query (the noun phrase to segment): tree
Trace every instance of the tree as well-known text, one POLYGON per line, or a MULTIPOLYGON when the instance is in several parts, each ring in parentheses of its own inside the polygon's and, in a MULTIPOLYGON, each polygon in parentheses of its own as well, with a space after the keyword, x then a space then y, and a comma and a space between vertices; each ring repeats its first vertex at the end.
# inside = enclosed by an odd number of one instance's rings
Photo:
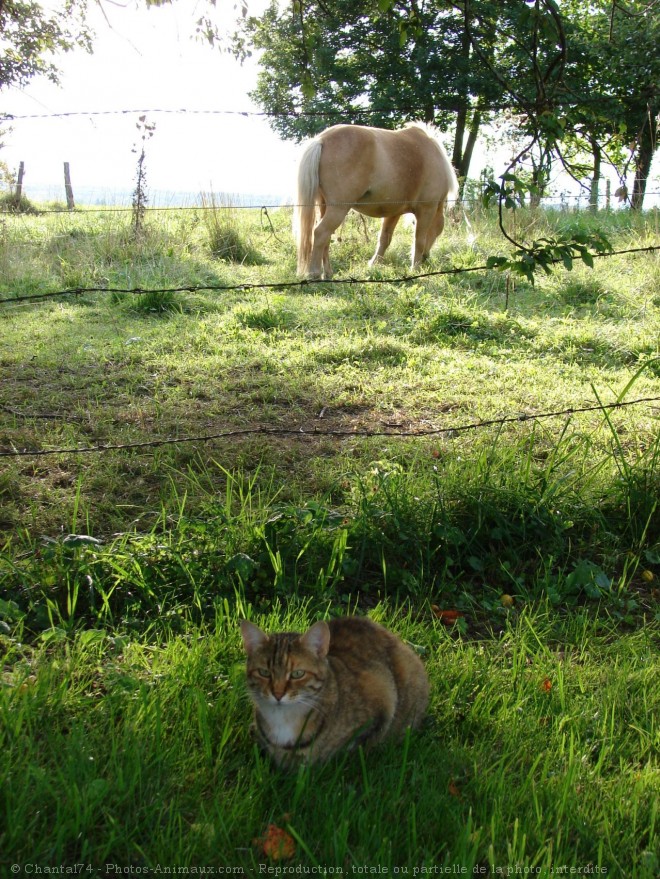
POLYGON ((455 129, 452 159, 460 178, 466 178, 478 132, 491 113, 492 105, 501 103, 501 86, 480 63, 476 63, 467 27, 476 22, 482 32, 491 31, 492 39, 481 51, 493 53, 497 3, 402 0, 319 0, 296 0, 282 8, 274 2, 261 17, 247 16, 234 44, 237 54, 245 56, 253 47, 261 52, 261 71, 253 97, 272 117, 271 126, 284 137, 298 139, 314 134, 342 118, 391 128, 416 119, 455 129))
POLYGON ((54 82, 58 82, 58 71, 52 57, 59 52, 66 52, 79 47, 91 52, 91 35, 86 23, 86 0, 67 0, 61 10, 46 12, 40 4, 31 0, 0 0, 0 89, 25 86, 34 76, 44 75, 54 82))
POLYGON ((495 79, 500 85, 503 105, 500 112, 512 128, 512 140, 522 141, 522 145, 503 175, 506 190, 513 184, 517 197, 522 198, 526 188, 529 192, 533 203, 539 203, 548 184, 557 141, 563 133, 556 116, 556 103, 566 63, 567 49, 563 22, 554 0, 533 0, 523 3, 510 0, 497 5, 496 17, 481 16, 481 23, 476 19, 466 28, 476 61, 484 68, 482 77, 495 79))
MULTIPOLYGON (((564 123, 566 134, 564 141, 569 169, 571 165, 571 153, 578 156, 581 151, 591 156, 591 176, 592 204, 595 197, 602 164, 607 161, 616 168, 623 182, 630 163, 636 168, 631 204, 634 209, 641 209, 654 152, 657 148, 657 125, 660 108, 659 88, 660 84, 660 4, 655 0, 598 0, 589 4, 588 16, 581 0, 563 0, 562 11, 565 19, 570 53, 564 77, 564 91, 567 102, 564 123)), ((579 161, 575 170, 580 171, 579 161)))
POLYGON ((390 0, 295 0, 284 7, 275 2, 261 17, 247 16, 233 46, 243 56, 253 47, 262 52, 261 74, 253 97, 273 117, 272 126, 284 137, 299 139, 315 133, 340 118, 391 127, 416 118, 454 129, 452 161, 461 178, 467 176, 473 149, 481 128, 498 110, 517 120, 520 135, 529 139, 520 154, 530 164, 534 198, 541 198, 554 160, 560 159, 567 171, 580 180, 590 173, 592 190, 596 192, 603 162, 622 164, 624 141, 634 145, 632 157, 637 173, 631 204, 640 206, 657 138, 660 20, 658 0, 599 0, 585 5, 581 0, 390 0))

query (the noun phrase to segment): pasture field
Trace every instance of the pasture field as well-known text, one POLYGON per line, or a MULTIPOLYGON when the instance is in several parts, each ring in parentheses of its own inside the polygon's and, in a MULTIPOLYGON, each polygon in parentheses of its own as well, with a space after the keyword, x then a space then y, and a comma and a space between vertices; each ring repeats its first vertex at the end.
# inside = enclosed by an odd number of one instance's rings
MULTIPOLYGON (((615 255, 528 282, 485 271, 397 280, 407 273, 411 229, 399 229, 385 265, 367 270, 376 228, 351 217, 331 252, 340 283, 284 286, 295 278, 289 211, 224 210, 212 199, 204 209, 151 212, 136 236, 129 212, 5 215, 0 223, 0 450, 0 554, 1 750, 0 866, 22 876, 39 868, 81 864, 90 875, 229 871, 257 876, 302 870, 349 875, 602 875, 653 879, 660 874, 660 586, 660 264, 656 253, 615 255), (290 776, 278 772, 256 751, 250 739, 237 621, 245 613, 270 629, 307 625, 320 615, 366 611, 415 645, 425 659, 434 692, 428 724, 408 740, 290 776), (263 853, 269 823, 285 829, 289 858, 263 853), (17 297, 98 287, 41 301, 17 297)), ((515 235, 531 238, 598 226, 617 250, 658 245, 658 215, 518 211, 515 235)), ((492 214, 448 223, 428 270, 477 267, 505 248, 492 214)))

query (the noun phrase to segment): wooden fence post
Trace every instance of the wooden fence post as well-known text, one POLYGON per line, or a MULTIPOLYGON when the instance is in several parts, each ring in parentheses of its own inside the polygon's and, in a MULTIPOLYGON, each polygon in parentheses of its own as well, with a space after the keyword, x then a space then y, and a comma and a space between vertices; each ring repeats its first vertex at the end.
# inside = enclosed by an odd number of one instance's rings
POLYGON ((15 197, 17 202, 21 200, 22 194, 22 190, 24 175, 24 162, 20 160, 19 166, 16 185, 15 192, 15 197))
POLYGON ((74 198, 70 174, 70 166, 68 162, 64 162, 64 178, 65 188, 67 207, 69 211, 75 210, 74 198))

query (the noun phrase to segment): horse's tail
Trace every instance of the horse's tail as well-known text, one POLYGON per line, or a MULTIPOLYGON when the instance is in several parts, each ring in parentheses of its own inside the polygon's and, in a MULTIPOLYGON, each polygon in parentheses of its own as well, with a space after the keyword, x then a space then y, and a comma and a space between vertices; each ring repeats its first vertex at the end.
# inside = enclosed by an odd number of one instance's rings
POLYGON ((448 157, 447 157, 450 173, 450 183, 447 196, 447 202, 453 201, 457 201, 460 191, 459 181, 452 164, 448 157))
POLYGON ((439 148, 442 157, 444 161, 447 178, 447 193, 445 203, 446 207, 451 207, 450 202, 458 200, 460 188, 458 179, 450 159, 446 151, 440 142, 436 140, 436 143, 439 148))
POLYGON ((317 203, 319 184, 319 167, 322 147, 322 143, 318 140, 314 140, 308 145, 301 158, 298 170, 297 202, 294 214, 294 232, 297 243, 297 267, 299 275, 307 275, 312 248, 313 231, 317 213, 317 203))

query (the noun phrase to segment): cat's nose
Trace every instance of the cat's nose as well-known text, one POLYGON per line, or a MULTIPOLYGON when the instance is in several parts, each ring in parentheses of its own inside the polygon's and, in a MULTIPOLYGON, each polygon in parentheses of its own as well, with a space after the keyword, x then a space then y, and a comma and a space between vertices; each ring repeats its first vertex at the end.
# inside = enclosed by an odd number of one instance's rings
POLYGON ((276 688, 274 686, 272 691, 275 698, 279 703, 281 701, 285 693, 285 689, 284 687, 280 688, 276 688))

